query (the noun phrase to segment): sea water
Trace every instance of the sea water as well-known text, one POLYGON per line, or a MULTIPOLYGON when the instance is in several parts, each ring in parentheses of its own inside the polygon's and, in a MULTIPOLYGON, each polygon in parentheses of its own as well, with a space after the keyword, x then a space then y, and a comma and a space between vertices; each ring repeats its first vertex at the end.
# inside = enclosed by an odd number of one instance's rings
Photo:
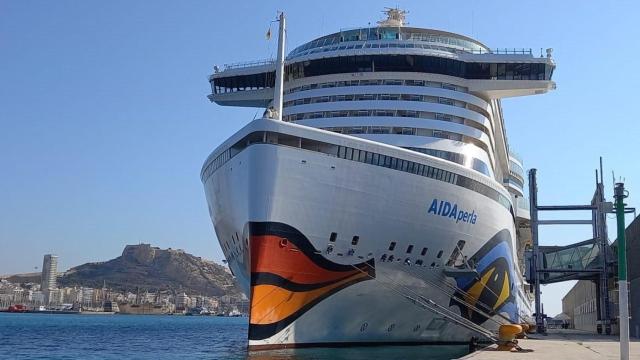
POLYGON ((465 346, 397 346, 334 348, 315 348, 252 352, 246 352, 248 322, 246 318, 211 317, 207 316, 99 315, 16 314, 0 313, 0 359, 226 359, 283 360, 300 359, 304 360, 377 359, 454 359, 465 355, 469 349, 465 346))

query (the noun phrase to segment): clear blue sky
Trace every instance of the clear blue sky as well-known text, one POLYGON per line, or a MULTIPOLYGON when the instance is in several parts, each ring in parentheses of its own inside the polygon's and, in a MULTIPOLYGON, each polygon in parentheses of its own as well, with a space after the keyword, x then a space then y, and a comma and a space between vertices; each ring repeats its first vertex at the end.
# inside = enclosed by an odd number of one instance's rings
MULTIPOLYGON (((212 149, 254 117, 255 109, 226 108, 210 104, 206 97, 210 90, 207 78, 215 64, 266 58, 275 53, 275 40, 265 42, 265 32, 278 9, 288 12, 288 49, 314 38, 343 28, 367 25, 380 19, 383 6, 396 6, 409 10, 408 20, 412 26, 442 29, 472 36, 493 47, 553 48, 558 67, 553 77, 559 88, 547 95, 507 99, 503 103, 511 145, 523 156, 527 167, 538 167, 541 204, 585 203, 592 196, 595 169, 600 154, 605 158, 607 194, 611 198, 611 170, 625 177, 631 193, 630 205, 640 207, 640 171, 636 157, 640 128, 636 116, 640 27, 637 21, 640 2, 537 1, 533 3, 506 1, 359 1, 182 1, 15 1, 0 2, 0 273, 26 272, 41 266, 43 253, 58 253, 62 270, 85 262, 105 260, 119 255, 125 244, 148 242, 161 247, 181 248, 200 256, 219 260, 223 257, 209 220, 199 174, 202 162, 212 149)), ((542 243, 568 243, 589 238, 589 228, 568 228, 542 231, 542 243)), ((543 288, 547 313, 559 313, 560 299, 569 284, 543 288)))

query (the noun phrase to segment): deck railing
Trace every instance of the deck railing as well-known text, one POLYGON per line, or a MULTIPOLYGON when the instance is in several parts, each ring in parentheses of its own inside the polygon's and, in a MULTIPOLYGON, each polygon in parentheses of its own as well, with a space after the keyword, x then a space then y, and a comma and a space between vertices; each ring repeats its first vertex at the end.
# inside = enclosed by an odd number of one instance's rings
POLYGON ((264 59, 260 60, 245 62, 238 62, 236 63, 224 64, 224 70, 243 68, 257 66, 274 64, 276 60, 272 59, 264 59))
POLYGON ((511 49, 507 48, 498 48, 496 49, 492 49, 488 51, 481 49, 477 50, 469 49, 465 49, 464 52, 475 54, 488 54, 511 55, 533 55, 533 52, 531 48, 515 48, 511 49))

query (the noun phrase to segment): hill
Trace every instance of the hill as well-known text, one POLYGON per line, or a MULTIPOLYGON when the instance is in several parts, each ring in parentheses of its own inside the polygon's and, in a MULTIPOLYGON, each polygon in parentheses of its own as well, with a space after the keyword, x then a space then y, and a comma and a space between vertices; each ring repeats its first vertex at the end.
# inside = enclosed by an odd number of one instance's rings
POLYGON ((6 275, 0 276, 0 279, 5 279, 10 282, 19 284, 22 283, 41 283, 41 272, 35 272, 33 273, 28 273, 16 274, 6 275))
POLYGON ((97 288, 102 288, 104 281, 110 289, 124 291, 134 291, 138 289, 152 291, 183 291, 189 294, 200 294, 210 296, 233 295, 240 294, 233 278, 222 265, 189 254, 181 250, 167 249, 160 249, 147 244, 127 245, 119 257, 105 262, 97 263, 88 263, 72 268, 58 279, 59 286, 83 286, 97 288))

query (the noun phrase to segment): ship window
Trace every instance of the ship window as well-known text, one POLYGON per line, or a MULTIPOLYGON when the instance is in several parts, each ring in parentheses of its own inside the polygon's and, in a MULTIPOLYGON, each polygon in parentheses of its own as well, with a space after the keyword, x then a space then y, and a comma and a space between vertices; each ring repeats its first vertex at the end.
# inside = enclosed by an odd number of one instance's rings
POLYGON ((437 255, 437 258, 441 258, 442 254, 443 254, 443 250, 440 250, 437 255))
POLYGON ((424 247, 421 252, 421 256, 427 255, 426 254, 428 250, 428 248, 426 247, 424 247))
POLYGON ((346 159, 351 160, 353 156, 353 149, 351 148, 346 148, 346 159))
POLYGON ((395 249, 396 243, 397 242, 391 242, 388 249, 391 251, 393 251, 395 249))
MULTIPOLYGON (((403 165, 403 160, 398 164, 398 160, 402 160, 388 156, 360 151, 353 157, 354 149, 332 144, 315 141, 285 134, 271 132, 267 132, 265 137, 263 131, 259 137, 245 137, 210 161, 203 170, 201 180, 205 183, 214 172, 246 147, 249 139, 253 141, 297 147, 305 146, 304 149, 361 162, 363 157, 369 162, 369 156, 373 165, 397 169, 398 165, 403 165), (348 149, 350 156, 346 157, 348 149)), ((407 162, 406 167, 401 170, 415 173, 416 171, 423 176, 451 183, 478 193, 495 201, 509 210, 511 206, 509 199, 496 190, 473 179, 426 165, 418 164, 418 170, 415 170, 416 163, 407 162), (414 171, 408 166, 413 165, 414 171)), ((454 162, 458 162, 463 159, 463 155, 446 152, 432 153, 426 151, 431 149, 407 148, 411 150, 421 152, 432 156, 445 157, 454 162)), ((374 131, 372 127, 363 127, 363 131, 370 133, 374 131)), ((334 131, 345 130, 342 128, 327 128, 334 131)), ((484 167, 476 170, 487 170, 486 163, 484 167)), ((392 129, 387 126, 386 131, 392 129)))
POLYGON ((388 259, 389 262, 392 262, 394 259, 394 255, 390 255, 388 259))
POLYGON ((293 136, 285 134, 278 134, 278 142, 279 144, 288 146, 297 147, 299 146, 300 138, 293 136))
POLYGON ((383 262, 387 259, 387 255, 385 254, 383 254, 380 259, 381 261, 382 262, 383 262))
POLYGON ((403 160, 402 167, 402 171, 407 172, 411 171, 409 170, 410 162, 405 160, 403 160))
POLYGON ((351 243, 353 245, 357 245, 359 240, 359 236, 353 236, 351 243))
POLYGON ((454 104, 453 100, 446 98, 438 98, 438 102, 441 104, 448 105, 454 105, 454 104))
POLYGON ((414 246, 415 245, 409 245, 407 248, 406 253, 410 254, 411 253, 412 253, 414 246))
POLYGON ((330 234, 330 238, 329 241, 331 242, 335 242, 337 238, 337 233, 333 232, 330 234))
POLYGON ((371 164, 373 163, 373 154, 370 152, 366 152, 366 158, 365 162, 371 164))

